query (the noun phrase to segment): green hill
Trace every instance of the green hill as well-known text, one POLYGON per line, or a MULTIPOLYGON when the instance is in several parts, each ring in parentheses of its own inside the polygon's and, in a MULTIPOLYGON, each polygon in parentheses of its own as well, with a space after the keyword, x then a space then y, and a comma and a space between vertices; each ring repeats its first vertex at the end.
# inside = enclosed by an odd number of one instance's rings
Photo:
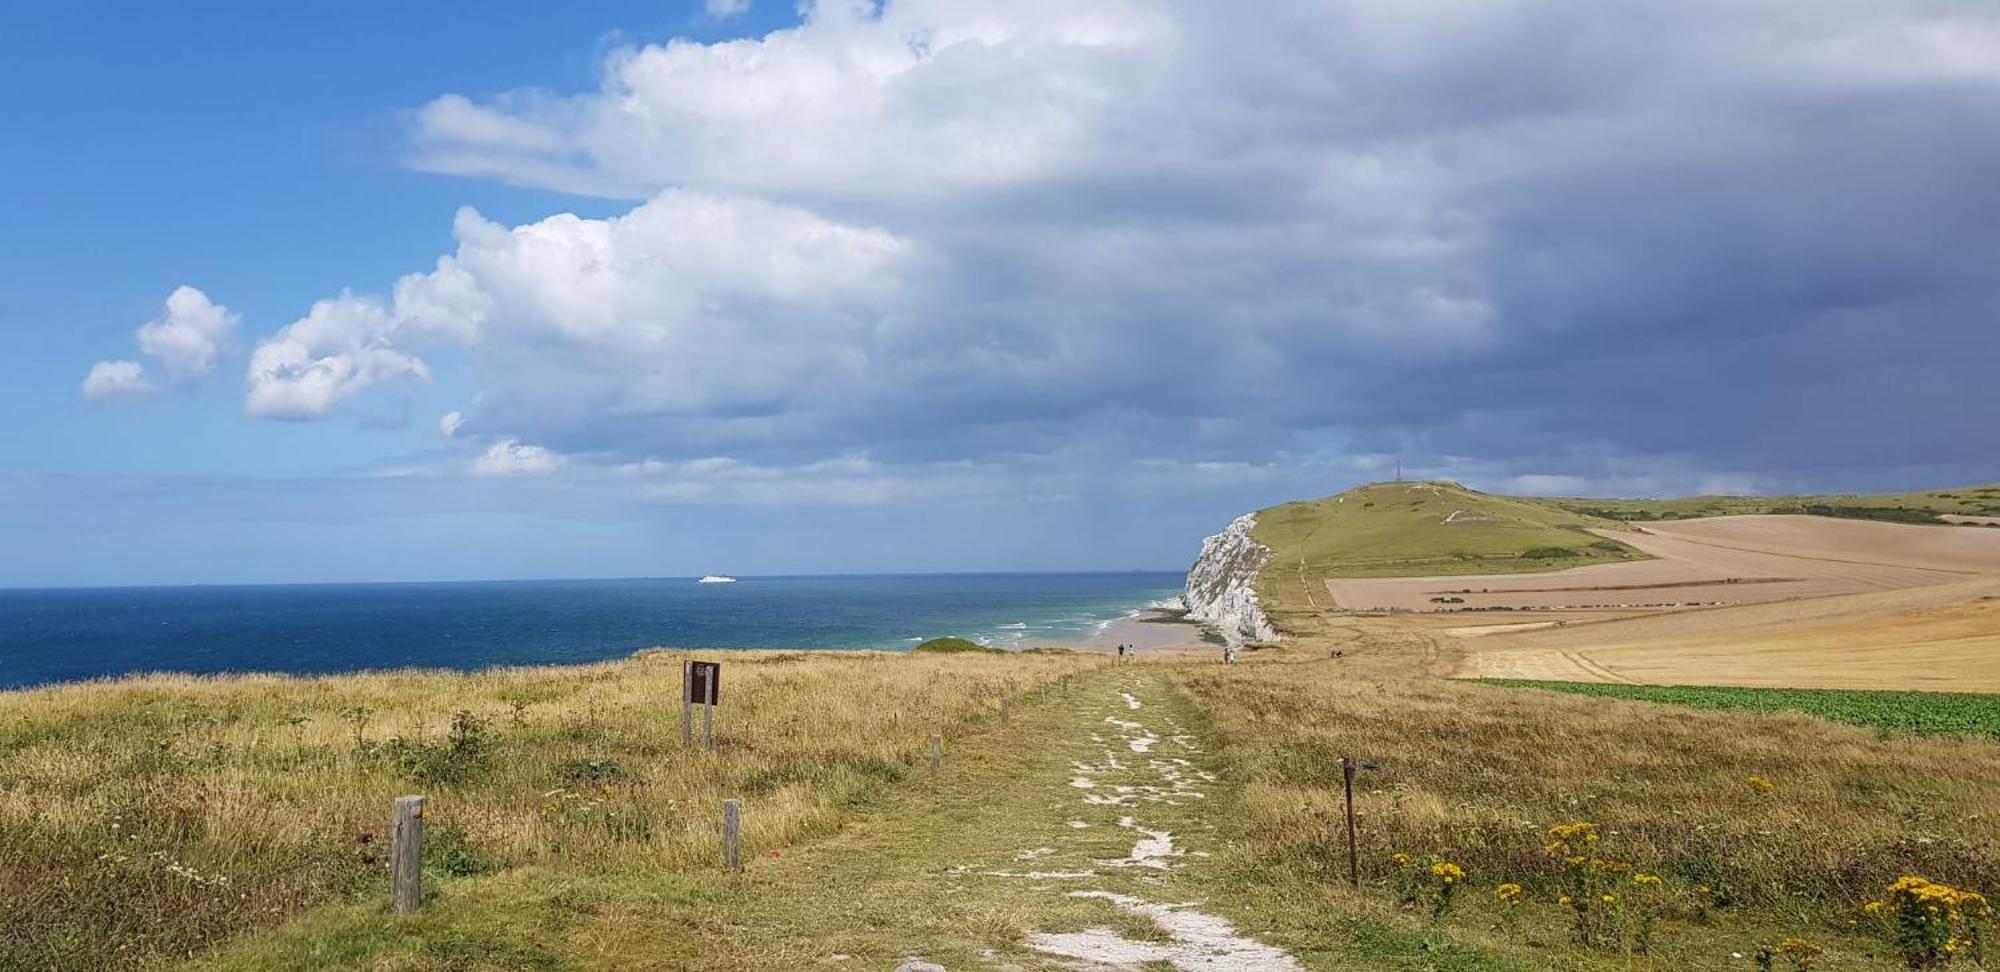
POLYGON ((1916 523, 1941 523, 1940 515, 2000 516, 2000 483, 1932 491, 1885 494, 1814 494, 1783 496, 1706 496, 1666 500, 1561 498, 1546 501, 1564 509, 1581 514, 1627 521, 1643 521, 1728 515, 1769 514, 1803 514, 1916 523))
POLYGON ((1544 570, 1592 563, 1639 559, 1642 555, 1618 542, 1587 532, 1591 530, 1622 531, 1630 528, 1618 520, 1567 509, 1544 500, 1489 495, 1446 481, 1372 483, 1334 496, 1276 506, 1259 512, 1254 538, 1273 550, 1270 568, 1305 568, 1329 576, 1395 576, 1415 574, 1486 573, 1544 570))

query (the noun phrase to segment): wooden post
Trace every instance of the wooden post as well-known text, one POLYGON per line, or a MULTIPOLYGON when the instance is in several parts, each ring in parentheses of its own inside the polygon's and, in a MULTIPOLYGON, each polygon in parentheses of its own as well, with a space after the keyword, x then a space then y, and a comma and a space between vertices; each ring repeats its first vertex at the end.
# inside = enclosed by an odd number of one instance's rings
POLYGON ((932 773, 936 773, 940 770, 942 762, 942 739, 940 735, 931 735, 930 740, 930 769, 932 773))
POLYGON ((1001 701, 1001 713, 1003 724, 1011 721, 1011 700, 1003 697, 1001 701))
POLYGON ((723 803, 723 852, 725 867, 732 872, 741 872, 741 812, 740 801, 736 799, 725 799, 723 803))
POLYGON ((1047 684, 1044 682, 1038 686, 1040 698, 1042 702, 1046 703, 1048 694, 1047 689, 1047 684))
POLYGON ((1343 772, 1345 801, 1345 815, 1348 858, 1351 886, 1358 888, 1358 855, 1353 790, 1353 786, 1357 768, 1356 762, 1350 757, 1343 757, 1341 763, 1343 772))
POLYGON ((682 692, 683 700, 682 712, 683 744, 684 748, 693 748, 693 715, 692 662, 684 659, 682 692))
POLYGON ((710 750, 714 750, 713 713, 717 703, 717 693, 718 687, 714 679, 710 679, 707 684, 703 707, 703 741, 704 747, 710 750))
POLYGON ((421 898, 421 853, 424 797, 420 795, 400 796, 394 802, 391 827, 392 910, 398 914, 409 914, 417 911, 421 898))

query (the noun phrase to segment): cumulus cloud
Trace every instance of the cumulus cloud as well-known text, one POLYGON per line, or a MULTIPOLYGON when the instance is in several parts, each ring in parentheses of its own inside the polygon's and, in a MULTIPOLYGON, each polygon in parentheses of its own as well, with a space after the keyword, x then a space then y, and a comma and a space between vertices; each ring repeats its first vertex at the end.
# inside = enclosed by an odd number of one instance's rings
MULTIPOLYGON (((200 381, 215 371, 241 321, 239 315, 214 302, 201 290, 184 284, 169 294, 162 314, 137 328, 136 337, 140 350, 158 363, 168 383, 185 386, 200 381)), ((141 396, 157 389, 141 363, 129 360, 98 361, 82 384, 85 398, 93 401, 141 396)))
POLYGON ((99 361, 91 369, 81 386, 83 397, 89 401, 98 402, 142 396, 155 391, 156 387, 146 376, 140 363, 128 360, 99 361))
POLYGON ((308 314, 258 345, 248 362, 246 411, 251 417, 288 420, 315 419, 329 414, 338 404, 371 387, 406 380, 429 380, 430 372, 424 361, 394 344, 408 326, 407 318, 373 300, 345 293, 338 297, 315 302, 308 314))
POLYGON ((415 114, 413 164, 426 169, 640 201, 617 219, 559 216, 512 227, 462 212, 453 254, 323 329, 352 339, 279 335, 274 368, 252 367, 252 413, 317 416, 369 388, 424 373, 421 354, 466 354, 481 386, 468 423, 565 452, 684 463, 725 454, 758 469, 796 469, 866 453, 890 476, 958 460, 1002 465, 1069 451, 1113 471, 1177 450, 1185 476, 1243 480, 1330 455, 1399 456, 1539 488, 1639 480, 1739 482, 1745 468, 1785 477, 1861 475, 1930 457, 2000 451, 2000 426, 1934 421, 2000 408, 1985 362, 2000 354, 1999 304, 2000 192, 1984 174, 2000 164, 2000 129, 1964 124, 2000 107, 2000 11, 1975 5, 1827 0, 1808 18, 1780 0, 1653 0, 1613 11, 1587 0, 1464 5, 1410 0, 1263 4, 930 0, 808 2, 798 27, 716 44, 677 40, 614 51, 596 91, 443 94, 415 114))
POLYGON ((470 471, 475 476, 490 477, 533 476, 553 473, 565 463, 565 457, 539 446, 524 444, 511 438, 494 443, 471 464, 470 471))

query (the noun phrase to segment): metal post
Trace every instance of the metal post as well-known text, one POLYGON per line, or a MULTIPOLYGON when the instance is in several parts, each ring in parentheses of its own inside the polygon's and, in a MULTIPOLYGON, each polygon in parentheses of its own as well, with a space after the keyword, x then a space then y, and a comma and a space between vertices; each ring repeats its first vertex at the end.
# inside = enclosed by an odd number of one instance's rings
POLYGON ((420 795, 400 796, 394 801, 391 829, 392 910, 398 914, 409 914, 417 911, 421 898, 421 848, 423 832, 423 807, 426 799, 420 795))

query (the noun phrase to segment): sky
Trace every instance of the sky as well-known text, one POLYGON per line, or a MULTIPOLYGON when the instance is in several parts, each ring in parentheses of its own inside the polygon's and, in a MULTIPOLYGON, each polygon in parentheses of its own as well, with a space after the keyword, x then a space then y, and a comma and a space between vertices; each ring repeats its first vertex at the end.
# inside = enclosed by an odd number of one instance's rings
POLYGON ((1280 0, 1245 6, 1194 0, 860 0, 480 5, 475 12, 409 5, 17 3, 0 32, 0 583, 0 587, 839 572, 1175 569, 1235 514, 1394 475, 1455 479, 1488 490, 1574 496, 1902 489, 2000 481, 2000 7, 1973 0, 1280 0))

